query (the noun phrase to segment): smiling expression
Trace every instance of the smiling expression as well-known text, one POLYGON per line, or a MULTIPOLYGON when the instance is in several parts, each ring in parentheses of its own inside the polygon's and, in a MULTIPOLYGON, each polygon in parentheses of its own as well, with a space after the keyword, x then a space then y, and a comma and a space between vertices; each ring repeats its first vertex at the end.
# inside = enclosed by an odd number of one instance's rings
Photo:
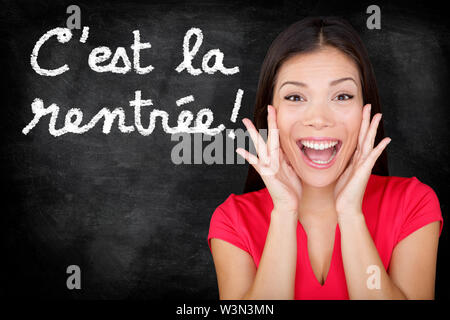
POLYGON ((273 105, 277 110, 277 124, 280 135, 280 141, 282 148, 296 172, 303 182, 312 186, 321 187, 326 186, 336 181, 345 169, 356 148, 362 118, 363 98, 360 77, 358 67, 352 59, 336 48, 328 46, 312 52, 295 55, 284 62, 279 69, 276 77, 273 95, 273 105), (322 168, 310 166, 302 155, 300 140, 308 137, 328 137, 334 140, 339 140, 339 146, 338 151, 330 166, 322 168))

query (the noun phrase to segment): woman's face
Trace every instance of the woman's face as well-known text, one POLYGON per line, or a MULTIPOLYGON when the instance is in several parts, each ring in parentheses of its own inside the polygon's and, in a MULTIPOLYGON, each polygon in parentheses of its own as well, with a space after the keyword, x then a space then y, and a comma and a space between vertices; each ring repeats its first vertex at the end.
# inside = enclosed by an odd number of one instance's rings
MULTIPOLYGON (((285 61, 280 68, 277 75, 273 95, 273 105, 277 110, 277 121, 280 137, 281 146, 291 164, 303 183, 316 187, 323 187, 335 182, 343 172, 356 149, 362 117, 363 101, 361 83, 357 66, 350 58, 337 49, 328 46, 318 51, 296 55, 285 61), (302 150, 303 146, 302 142, 307 138, 328 137, 339 141, 335 157, 328 167, 323 165, 315 166, 310 164, 302 150)), ((311 151, 307 153, 314 158, 321 152, 311 151)), ((328 151, 331 155, 334 146, 328 151)))

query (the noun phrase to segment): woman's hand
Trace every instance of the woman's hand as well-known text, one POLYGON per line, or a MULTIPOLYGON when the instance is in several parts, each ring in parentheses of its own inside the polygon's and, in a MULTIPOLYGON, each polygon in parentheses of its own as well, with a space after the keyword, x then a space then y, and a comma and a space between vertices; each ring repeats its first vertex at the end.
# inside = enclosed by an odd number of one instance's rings
POLYGON ((276 109, 270 105, 268 107, 268 134, 267 145, 250 120, 246 118, 242 120, 247 129, 254 144, 258 157, 241 148, 237 148, 236 152, 248 161, 260 175, 264 182, 271 196, 274 206, 274 210, 281 213, 291 213, 297 215, 297 211, 301 195, 302 187, 301 181, 290 164, 280 146, 279 136, 279 132, 276 121, 276 109))
POLYGON ((390 138, 385 138, 380 142, 376 148, 373 148, 377 130, 382 114, 378 112, 373 118, 369 128, 370 116, 370 111, 371 105, 369 104, 364 106, 362 121, 359 134, 357 147, 355 152, 352 157, 348 166, 344 172, 339 178, 335 187, 335 204, 338 217, 362 214, 362 202, 366 187, 371 174, 371 171, 376 161, 391 140, 390 138))

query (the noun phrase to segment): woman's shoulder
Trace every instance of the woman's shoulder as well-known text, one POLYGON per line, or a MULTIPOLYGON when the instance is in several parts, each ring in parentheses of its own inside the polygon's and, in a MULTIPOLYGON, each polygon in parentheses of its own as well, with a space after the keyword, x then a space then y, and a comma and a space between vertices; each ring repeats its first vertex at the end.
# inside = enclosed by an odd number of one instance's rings
POLYGON ((241 194, 231 193, 215 210, 232 218, 236 221, 257 221, 261 218, 267 219, 270 217, 270 213, 273 208, 273 203, 267 188, 241 194))
MULTIPOLYGON (((439 220, 443 222, 439 200, 433 188, 416 177, 385 176, 371 175, 368 185, 368 191, 365 206, 367 212, 375 211, 377 217, 385 219, 391 219, 399 231, 397 242, 418 228, 430 222, 439 220)), ((442 222, 441 224, 440 233, 442 230, 442 222)))
POLYGON ((421 181, 415 176, 411 177, 389 176, 383 176, 371 174, 367 188, 370 190, 368 191, 377 192, 382 192, 386 196, 400 197, 404 198, 415 197, 418 195, 429 193, 434 191, 430 186, 421 181))
POLYGON ((268 225, 270 220, 270 212, 273 207, 271 198, 267 188, 241 194, 231 193, 216 209, 211 218, 208 236, 208 243, 211 249, 210 239, 215 238, 219 238, 229 242, 253 255, 253 244, 264 236, 264 230, 268 229, 268 225))
POLYGON ((416 205, 420 203, 422 205, 426 204, 432 206, 436 206, 439 202, 436 194, 432 187, 421 181, 417 177, 383 176, 375 175, 371 174, 367 187, 364 202, 365 200, 367 206, 377 207, 381 206, 387 209, 391 208, 391 209, 395 208, 407 215, 410 210, 416 205))
POLYGON ((264 188, 259 190, 254 191, 240 194, 232 193, 227 197, 225 201, 218 206, 223 210, 240 211, 246 211, 244 212, 263 210, 270 209, 270 206, 274 206, 267 188, 264 188))

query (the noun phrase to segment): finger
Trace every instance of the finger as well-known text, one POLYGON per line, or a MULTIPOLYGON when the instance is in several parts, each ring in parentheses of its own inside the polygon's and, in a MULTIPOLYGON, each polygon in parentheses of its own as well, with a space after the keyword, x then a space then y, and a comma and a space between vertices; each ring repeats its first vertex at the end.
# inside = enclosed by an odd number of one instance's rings
POLYGON ((257 165, 259 160, 256 156, 246 150, 242 148, 238 148, 237 147, 236 152, 240 155, 251 164, 253 165, 257 165))
POLYGON ((267 147, 265 142, 261 136, 257 131, 255 127, 249 119, 245 118, 242 120, 248 131, 255 147, 257 153, 259 157, 264 163, 268 163, 268 160, 267 147))
POLYGON ((361 125, 360 132, 358 139, 358 149, 361 150, 363 145, 364 140, 367 133, 367 130, 369 126, 370 120, 371 108, 371 104, 367 104, 369 105, 366 105, 364 110, 363 111, 363 117, 361 125))
POLYGON ((279 169, 279 165, 275 163, 272 162, 270 167, 262 166, 260 165, 260 161, 257 157, 246 150, 241 148, 237 148, 236 151, 239 154, 251 164, 255 169, 261 177, 266 184, 266 182, 264 179, 265 176, 271 176, 275 174, 276 174, 279 169))
POLYGON ((371 167, 372 169, 375 164, 375 163, 383 151, 391 141, 392 139, 388 137, 386 138, 385 138, 378 144, 376 148, 373 149, 368 157, 367 162, 371 167))
POLYGON ((373 148, 376 135, 379 123, 380 123, 382 115, 381 113, 377 113, 372 120, 371 124, 369 129, 365 140, 362 147, 362 155, 364 156, 368 156, 373 148))
POLYGON ((268 108, 268 129, 269 127, 268 140, 267 147, 269 151, 269 156, 275 155, 275 157, 278 151, 279 147, 279 131, 277 127, 276 118, 276 110, 273 106, 269 105, 268 108))

